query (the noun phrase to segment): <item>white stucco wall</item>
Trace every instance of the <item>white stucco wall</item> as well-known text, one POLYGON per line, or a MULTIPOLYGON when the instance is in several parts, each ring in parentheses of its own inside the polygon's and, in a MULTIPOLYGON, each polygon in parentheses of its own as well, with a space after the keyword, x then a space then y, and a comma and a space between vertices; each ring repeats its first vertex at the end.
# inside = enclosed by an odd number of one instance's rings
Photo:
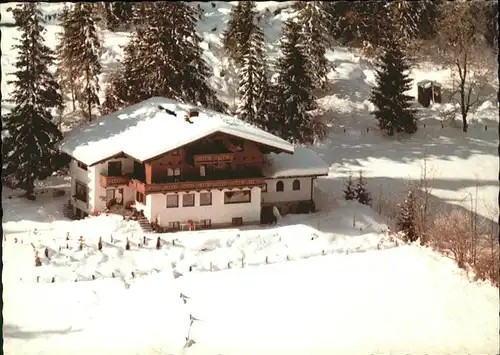
POLYGON ((90 167, 88 170, 84 170, 79 167, 77 161, 73 159, 70 164, 71 188, 71 196, 76 195, 76 180, 87 186, 88 188, 89 195, 87 196, 89 204, 88 205, 81 201, 76 199, 72 199, 75 208, 78 208, 83 211, 90 214, 91 208, 90 209, 91 197, 91 192, 92 188, 90 187, 93 172, 90 167))
MULTIPOLYGON (((120 159, 111 159, 103 163, 101 163, 89 168, 89 173, 92 169, 91 177, 89 184, 90 202, 89 206, 91 211, 104 211, 106 208, 106 203, 105 199, 106 193, 106 188, 101 187, 100 182, 100 175, 107 175, 108 162, 113 161, 122 161, 122 174, 133 173, 133 159, 120 159), (104 197, 104 200, 100 197, 104 197)), ((123 205, 125 206, 128 201, 135 201, 135 194, 133 190, 127 186, 119 186, 124 189, 123 198, 123 205)))
POLYGON ((305 201, 311 199, 311 187, 313 183, 313 177, 299 177, 301 178, 279 179, 270 179, 266 180, 267 188, 267 192, 262 192, 262 202, 267 203, 285 202, 296 201, 305 201), (276 191, 276 183, 281 180, 284 184, 284 189, 281 193, 276 191), (293 180, 300 180, 300 190, 293 191, 293 180))
MULTIPOLYGON (((143 211, 144 215, 150 222, 154 222, 154 219, 152 213, 153 200, 152 195, 146 195, 146 204, 144 205, 140 203, 136 202, 136 208, 138 211, 141 210, 143 211)), ((162 196, 164 196, 163 193, 162 196)))
POLYGON ((236 191, 236 189, 232 190, 226 189, 222 191, 218 190, 212 190, 212 206, 200 206, 199 196, 199 192, 188 192, 195 194, 195 205, 192 207, 182 207, 182 195, 185 193, 179 193, 179 207, 175 208, 166 208, 166 203, 167 197, 163 194, 153 194, 147 196, 147 203, 151 208, 151 218, 153 221, 157 218, 161 226, 168 226, 168 222, 177 222, 184 223, 188 220, 198 221, 206 219, 210 219, 212 224, 231 224, 233 218, 241 217, 244 223, 252 223, 260 221, 261 202, 261 191, 260 187, 255 187, 251 189, 242 189, 245 190, 251 190, 251 202, 247 203, 228 204, 224 204, 224 191, 236 191))

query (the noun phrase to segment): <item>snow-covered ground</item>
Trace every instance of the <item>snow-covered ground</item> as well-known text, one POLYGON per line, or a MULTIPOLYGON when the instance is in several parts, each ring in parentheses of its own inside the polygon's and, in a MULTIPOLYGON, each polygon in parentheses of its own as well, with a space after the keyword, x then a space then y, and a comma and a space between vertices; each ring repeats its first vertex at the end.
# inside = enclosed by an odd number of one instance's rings
MULTIPOLYGON (((375 78, 373 64, 355 51, 338 47, 327 54, 337 70, 330 72, 331 90, 318 99, 330 130, 329 138, 313 147, 331 167, 329 176, 318 179, 317 204, 321 212, 309 215, 286 216, 273 227, 230 229, 157 235, 143 235, 137 224, 111 215, 76 221, 65 220, 61 208, 67 197, 54 198, 42 185, 67 187, 67 178, 54 178, 40 186, 38 200, 25 201, 6 189, 2 192, 3 218, 4 350, 6 354, 179 354, 188 337, 194 344, 183 351, 188 354, 248 354, 252 353, 321 354, 416 353, 443 354, 493 354, 499 350, 498 290, 487 283, 471 282, 452 260, 417 245, 403 246, 387 232, 389 220, 367 207, 341 201, 343 181, 349 172, 363 171, 377 207, 379 198, 401 201, 409 181, 418 181, 425 157, 435 208, 471 207, 471 195, 478 195, 477 211, 483 216, 497 220, 498 172, 498 102, 488 100, 473 114, 468 134, 449 122, 442 122, 439 113, 451 106, 446 102, 419 111, 422 118, 418 133, 411 137, 385 138, 377 131, 368 97, 375 78), (40 254, 42 267, 34 267, 34 247, 40 254), (104 244, 101 252, 97 247, 99 236, 104 244), (189 314, 198 319, 190 327, 189 314), (155 249, 159 235, 162 248, 155 249), (128 237, 131 250, 124 250, 128 237), (79 236, 85 239, 80 251, 79 236), (50 259, 43 256, 47 247, 50 259)), ((199 26, 205 58, 214 71, 211 83, 230 104, 234 87, 220 51, 220 35, 228 19, 231 2, 201 3, 206 12, 199 26)), ((274 15, 273 11, 290 3, 259 2, 271 59, 276 55, 281 22, 290 14, 286 11, 274 15)), ((129 34, 104 32, 103 79, 115 69, 129 34)), ((425 79, 437 80, 450 89, 450 72, 429 63, 418 63, 410 73, 415 80, 412 94, 416 96, 416 82, 425 79)), ((16 53, 10 48, 18 35, 16 28, 2 26, 2 73, 13 72, 16 53)), ((47 27, 46 41, 54 48, 60 27, 52 20, 47 27)), ((2 74, 2 113, 10 107, 5 101, 12 89, 7 83, 11 77, 2 74)), ((52 15, 60 10, 61 3, 41 3, 44 14, 52 15)), ((9 4, 0 4, 3 25, 12 21, 9 4)))
MULTIPOLYGON (((336 47, 327 54, 335 69, 330 72, 331 89, 320 97, 319 102, 330 129, 329 139, 311 148, 319 153, 331 167, 330 177, 319 180, 324 191, 333 192, 337 198, 341 197, 341 186, 349 171, 355 173, 362 169, 374 196, 400 202, 407 189, 407 184, 420 178, 424 158, 429 171, 428 176, 433 187, 432 193, 440 209, 458 205, 470 209, 472 199, 478 196, 477 211, 481 216, 497 220, 498 172, 498 103, 493 95, 470 115, 471 126, 467 135, 460 131, 459 118, 453 123, 440 119, 440 113, 451 108, 446 95, 442 94, 445 102, 426 109, 420 107, 421 124, 418 133, 410 138, 383 138, 376 128, 376 122, 370 112, 373 107, 368 101, 371 86, 375 83, 375 74, 372 62, 355 51, 340 47, 336 47)), ((223 99, 232 104, 235 85, 221 53, 221 34, 229 18, 230 7, 235 3, 219 2, 200 3, 204 13, 198 26, 199 32, 203 39, 204 57, 213 69, 211 82, 223 99)), ((278 52, 278 41, 282 22, 291 14, 287 7, 292 2, 260 2, 258 6, 267 41, 268 53, 272 61, 278 52), (278 8, 285 8, 280 13, 274 14, 278 8)), ((101 58, 103 66, 102 82, 115 68, 123 53, 121 46, 128 42, 128 33, 103 31, 104 49, 101 58)), ((452 85, 451 72, 430 63, 416 63, 411 73, 414 80, 411 95, 417 96, 417 82, 425 79, 436 80, 443 84, 443 93, 449 91, 452 85)), ((17 29, 12 27, 2 27, 2 73, 13 72, 16 54, 11 48, 18 35, 17 29)), ((55 49, 56 37, 61 28, 53 18, 47 26, 46 42, 55 49)), ((53 15, 61 10, 61 4, 41 3, 44 15, 53 15)), ((0 5, 3 24, 12 22, 12 12, 5 11, 9 7, 14 7, 14 3, 0 5)), ((1 86, 3 98, 7 98, 12 89, 7 83, 10 77, 3 74, 1 86)), ((70 113, 67 117, 68 125, 63 129, 69 129, 77 120, 70 113)), ((498 90, 498 78, 492 78, 491 94, 498 90)), ((8 110, 10 104, 2 100, 2 110, 8 110)))
POLYGON ((349 354, 378 353, 488 354, 498 349, 498 290, 485 282, 471 282, 452 260, 417 245, 404 246, 389 233, 382 217, 366 206, 339 201, 318 214, 287 216, 272 227, 214 230, 144 235, 135 221, 125 221, 119 216, 100 216, 72 222, 59 216, 64 197, 54 198, 48 193, 33 202, 15 197, 4 199, 3 284, 4 349, 6 354, 80 354, 93 353, 148 354, 177 354, 185 346, 187 337, 190 345, 185 354, 308 353, 312 354, 341 353, 349 354), (43 266, 35 267, 35 249, 39 253, 43 266), (102 251, 98 250, 98 237, 102 237, 102 251), (161 249, 155 248, 158 236, 161 240, 161 249), (127 237, 130 243, 130 250, 125 249, 127 237), (80 251, 80 236, 85 240, 80 251), (190 315, 197 319, 190 325, 190 315))

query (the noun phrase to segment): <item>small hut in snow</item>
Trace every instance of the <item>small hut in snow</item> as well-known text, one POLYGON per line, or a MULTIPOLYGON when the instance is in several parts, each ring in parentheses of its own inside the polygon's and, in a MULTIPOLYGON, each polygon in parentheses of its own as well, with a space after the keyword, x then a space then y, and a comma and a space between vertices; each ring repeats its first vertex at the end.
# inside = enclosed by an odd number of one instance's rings
POLYGON ((441 84, 435 81, 428 80, 424 80, 417 83, 418 89, 418 101, 421 105, 425 107, 429 107, 431 102, 436 103, 442 103, 441 88, 441 84))

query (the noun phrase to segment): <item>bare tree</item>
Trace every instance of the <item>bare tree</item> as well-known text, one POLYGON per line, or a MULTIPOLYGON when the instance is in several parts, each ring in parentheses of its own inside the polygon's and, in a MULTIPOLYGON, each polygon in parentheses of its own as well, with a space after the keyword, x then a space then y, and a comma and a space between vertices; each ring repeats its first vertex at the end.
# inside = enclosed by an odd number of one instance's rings
POLYGON ((421 165, 420 180, 415 184, 411 185, 410 188, 415 194, 415 199, 416 217, 415 215, 416 232, 420 239, 420 244, 425 245, 428 241, 427 233, 429 225, 431 221, 429 221, 431 213, 431 203, 430 199, 432 192, 432 184, 434 180, 434 176, 436 172, 434 168, 429 168, 427 155, 426 157, 425 153, 421 165))
POLYGON ((467 118, 470 111, 488 99, 485 94, 488 81, 494 70, 495 64, 493 53, 488 48, 484 36, 488 19, 483 1, 475 0, 471 1, 444 2, 440 8, 440 16, 437 26, 438 53, 440 58, 452 72, 453 80, 457 87, 451 99, 458 104, 463 124, 463 132, 467 132, 468 126, 467 118))

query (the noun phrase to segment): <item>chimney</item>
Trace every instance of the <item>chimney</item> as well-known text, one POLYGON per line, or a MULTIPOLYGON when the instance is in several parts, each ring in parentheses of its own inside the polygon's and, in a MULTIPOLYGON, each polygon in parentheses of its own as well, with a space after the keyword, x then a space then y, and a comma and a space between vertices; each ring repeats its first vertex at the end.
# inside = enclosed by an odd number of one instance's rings
POLYGON ((189 117, 191 118, 200 116, 199 115, 199 113, 197 109, 191 109, 189 112, 189 117))
POLYGON ((192 109, 186 114, 185 118, 186 122, 188 122, 192 124, 191 118, 200 116, 199 115, 199 113, 197 109, 192 109))

